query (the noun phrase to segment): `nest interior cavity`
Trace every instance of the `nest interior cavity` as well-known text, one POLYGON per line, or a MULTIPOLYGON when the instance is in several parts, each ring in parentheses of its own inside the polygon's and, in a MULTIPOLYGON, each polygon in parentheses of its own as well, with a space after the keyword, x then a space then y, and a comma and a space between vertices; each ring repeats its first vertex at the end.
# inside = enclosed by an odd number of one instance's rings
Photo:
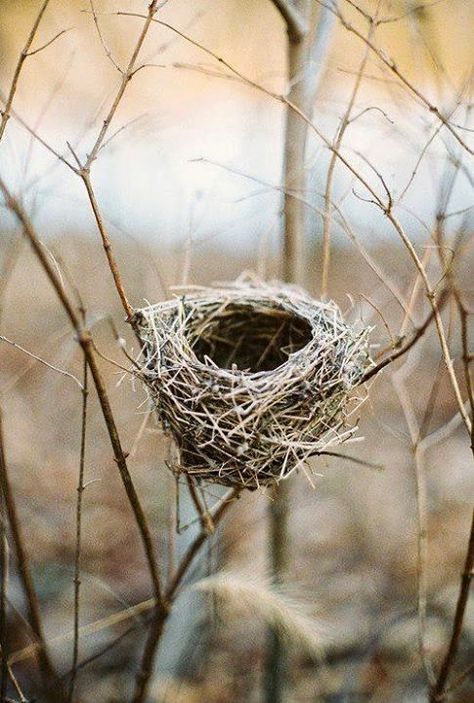
POLYGON ((239 282, 225 287, 194 289, 171 300, 136 311, 134 325, 143 343, 141 361, 142 375, 163 426, 174 438, 178 451, 178 459, 174 470, 196 478, 225 485, 255 488, 277 482, 305 463, 309 457, 345 440, 354 433, 348 419, 363 398, 353 392, 370 363, 366 329, 356 330, 345 322, 335 303, 313 300, 300 289, 276 284, 239 282))

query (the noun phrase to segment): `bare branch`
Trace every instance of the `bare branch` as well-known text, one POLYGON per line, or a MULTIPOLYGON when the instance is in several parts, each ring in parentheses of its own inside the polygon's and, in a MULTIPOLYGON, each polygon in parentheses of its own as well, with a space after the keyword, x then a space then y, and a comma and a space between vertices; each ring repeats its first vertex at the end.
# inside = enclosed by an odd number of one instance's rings
POLYGON ((38 48, 27 53, 27 56, 30 57, 41 52, 55 42, 58 38, 67 33, 68 33, 74 29, 74 27, 69 27, 71 28, 64 29, 59 32, 55 35, 47 42, 38 48))
POLYGON ((87 420, 88 400, 88 368, 87 359, 84 353, 83 358, 82 408, 81 417, 80 450, 76 508, 76 536, 74 570, 74 583, 73 652, 70 683, 69 684, 69 703, 73 702, 75 682, 77 673, 79 654, 79 626, 81 571, 82 522, 82 500, 85 487, 84 482, 87 420))
POLYGON ((121 68, 115 60, 110 50, 105 41, 99 24, 98 17, 93 1, 94 0, 89 0, 91 12, 100 42, 102 46, 107 57, 114 67, 119 73, 123 75, 123 72, 121 68))
MULTIPOLYGON (((143 703, 147 695, 150 679, 152 675, 156 653, 166 620, 167 614, 156 610, 149 631, 139 672, 136 679, 135 688, 131 703, 143 703)), ((185 553, 166 592, 166 602, 171 603, 174 599, 178 588, 183 582, 184 577, 197 554, 209 535, 207 529, 203 528, 200 533, 191 544, 185 553)), ((236 488, 229 491, 212 513, 211 518, 214 527, 218 524, 231 504, 240 495, 240 489, 236 488)))
POLYGON ((15 501, 9 475, 6 458, 3 437, 3 419, 0 411, 0 488, 16 554, 19 572, 28 610, 30 624, 36 640, 38 658, 42 675, 44 689, 49 693, 51 701, 65 701, 64 694, 57 674, 51 661, 45 640, 37 595, 31 575, 27 556, 22 535, 15 501))
POLYGON ((13 197, 3 179, 0 176, 0 189, 4 196, 7 206, 15 216, 21 225, 25 236, 28 241, 54 289, 77 335, 78 342, 86 356, 97 393, 120 475, 141 536, 156 599, 159 604, 163 604, 159 574, 151 536, 143 509, 131 478, 104 382, 98 366, 93 348, 91 334, 83 325, 81 320, 62 285, 57 273, 53 267, 38 238, 31 222, 19 202, 13 197))
POLYGON ((72 379, 79 387, 79 388, 83 389, 82 383, 79 380, 79 379, 69 372, 59 368, 43 359, 32 352, 29 351, 17 343, 11 340, 3 335, 0 335, 0 340, 10 345, 26 354, 28 356, 34 359, 42 364, 48 368, 55 371, 60 374, 72 379))
MULTIPOLYGON (((329 279, 331 236, 331 209, 333 184, 337 155, 340 149, 345 132, 351 120, 351 116, 355 101, 361 84, 362 78, 369 56, 369 50, 367 46, 360 65, 348 104, 338 130, 328 170, 326 182, 325 197, 325 208, 323 222, 323 258, 321 282, 321 296, 323 299, 327 296, 329 279)), ((371 38, 375 30, 374 24, 369 24, 368 38, 371 38)), ((376 15, 380 5, 380 1, 377 6, 376 15)))
MULTIPOLYGON (((435 115, 456 140, 469 154, 474 155, 474 150, 466 144, 445 115, 400 71, 394 61, 386 56, 384 52, 376 47, 371 40, 366 37, 355 27, 348 22, 339 10, 321 0, 315 0, 320 4, 335 14, 338 18, 342 26, 348 31, 352 33, 367 45, 370 49, 378 58, 403 84, 429 111, 435 115)), ((373 18, 369 17, 369 21, 373 22, 373 18)))
POLYGON ((403 339, 399 339, 399 345, 395 350, 376 365, 367 371, 362 380, 365 383, 376 375, 384 368, 407 353, 421 338, 424 334, 435 317, 440 311, 449 297, 448 293, 445 289, 440 295, 436 303, 436 308, 432 309, 422 325, 415 329, 409 340, 403 344, 403 339))
POLYGON ((301 41, 308 31, 307 22, 306 24, 305 19, 298 10, 296 6, 289 0, 271 0, 285 21, 290 42, 297 42, 301 41))
POLYGON ((36 34, 40 23, 49 3, 49 0, 44 0, 20 56, 15 69, 9 93, 6 99, 4 110, 2 112, 0 122, 0 142, 2 138, 9 118, 21 71, 24 63, 27 57, 32 43, 36 34))

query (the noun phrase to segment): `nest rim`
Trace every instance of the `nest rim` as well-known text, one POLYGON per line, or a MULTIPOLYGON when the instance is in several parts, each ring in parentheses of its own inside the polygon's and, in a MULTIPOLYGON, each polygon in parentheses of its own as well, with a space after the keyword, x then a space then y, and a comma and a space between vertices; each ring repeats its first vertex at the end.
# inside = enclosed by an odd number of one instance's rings
MULTIPOLYGON (((142 369, 145 383, 162 422, 174 438, 178 449, 178 461, 171 467, 177 474, 182 473, 203 481, 250 488, 277 483, 305 463, 309 457, 347 439, 344 414, 352 390, 370 362, 367 344, 368 327, 359 333, 345 322, 336 303, 314 300, 301 290, 286 286, 236 284, 232 287, 204 288, 137 311, 135 319, 144 347, 142 369), (192 460, 187 452, 186 421, 174 415, 174 403, 186 408, 193 404, 193 393, 197 388, 204 400, 209 386, 215 385, 215 404, 236 416, 230 436, 235 435, 242 417, 237 412, 238 407, 229 396, 224 403, 223 396, 226 387, 241 384, 240 399, 256 403, 255 424, 264 427, 266 448, 275 451, 271 443, 279 442, 257 414, 268 405, 268 419, 275 419, 272 404, 278 418, 290 422, 282 406, 281 387, 291 398, 304 387, 306 376, 309 396, 327 413, 321 416, 321 428, 304 441, 306 429, 302 427, 302 437, 298 447, 292 447, 285 435, 286 425, 282 428, 280 453, 286 456, 282 469, 277 470, 276 459, 270 468, 256 447, 250 460, 246 441, 239 445, 220 436, 214 440, 222 445, 214 452, 220 460, 215 461, 207 439, 202 441, 210 427, 214 436, 223 412, 211 418, 208 426, 199 420, 190 429, 207 449, 203 454, 199 451, 192 460), (263 370, 251 370, 218 366, 210 357, 199 358, 188 325, 193 313, 205 323, 216 319, 220 310, 225 310, 234 303, 254 311, 266 306, 265 314, 276 312, 308 326, 311 336, 305 343, 289 353, 287 358, 275 367, 263 370), (314 384, 314 372, 318 370, 319 352, 328 353, 328 346, 334 351, 334 365, 341 372, 332 379, 327 377, 323 395, 314 384), (174 373, 177 379, 182 371, 195 387, 186 389, 187 396, 181 398, 182 388, 177 393, 178 399, 166 396, 163 379, 174 373), (349 369, 351 352, 357 356, 354 369, 349 369), (214 306, 218 306, 206 319, 206 312, 214 306), (280 390, 272 400, 272 387, 280 390), (157 322, 166 330, 157 331, 157 322)), ((308 413, 308 422, 314 422, 307 400, 293 406, 308 413)), ((210 403, 207 407, 203 399, 205 412, 217 412, 210 403)))

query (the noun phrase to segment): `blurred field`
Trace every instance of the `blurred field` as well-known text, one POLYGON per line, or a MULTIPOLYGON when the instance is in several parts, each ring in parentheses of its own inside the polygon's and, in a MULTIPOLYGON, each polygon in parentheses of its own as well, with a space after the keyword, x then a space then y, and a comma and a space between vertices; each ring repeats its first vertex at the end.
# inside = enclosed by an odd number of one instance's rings
MULTIPOLYGON (((417 508, 416 459, 424 465, 428 491, 428 600, 426 634, 428 656, 437 670, 449 638, 469 529, 474 483, 469 439, 455 419, 457 408, 433 324, 411 352, 375 378, 360 412, 358 439, 340 447, 347 459, 320 457, 312 463, 314 489, 302 471, 291 479, 291 569, 283 593, 269 587, 267 494, 247 491, 231 508, 219 533, 211 538, 188 576, 161 643, 150 699, 158 703, 261 703, 268 613, 276 596, 284 614, 311 630, 312 647, 289 623, 289 703, 419 703, 428 700, 417 635, 417 508), (406 417, 428 437, 425 455, 415 454, 406 417)), ((217 65, 195 48, 160 28, 146 44, 145 58, 161 65, 141 72, 121 106, 115 127, 125 129, 97 161, 94 182, 133 306, 156 302, 172 294, 174 285, 233 280, 246 269, 268 278, 280 278, 283 107, 235 81, 211 75, 217 65)), ((173 450, 149 411, 145 392, 122 367, 130 366, 113 334, 116 328, 131 355, 139 352, 119 304, 83 189, 12 117, 2 147, 1 172, 24 203, 67 290, 82 297, 134 481, 151 525, 165 581, 174 570, 173 548, 179 557, 197 532, 194 509, 183 486, 179 490, 167 465, 173 450), (175 535, 176 520, 189 527, 175 535)), ((58 669, 66 674, 71 664, 76 499, 79 463, 81 391, 74 379, 40 363, 15 346, 0 341, 0 391, 7 458, 47 635, 58 669)), ((77 701, 117 703, 129 700, 151 610, 124 615, 127 609, 150 598, 151 589, 143 551, 113 456, 95 392, 91 390, 88 416, 81 588, 81 633, 77 701)), ((369 62, 356 107, 361 116, 349 129, 344 153, 380 186, 379 180, 358 152, 375 162, 396 196, 411 182, 399 215, 434 281, 444 284, 434 231, 443 207, 456 214, 446 221, 447 251, 457 241, 456 275, 468 308, 474 307, 473 268, 472 167, 446 133, 434 140, 411 183, 412 172, 437 124, 433 115, 408 95, 374 59, 369 62)), ((51 4, 38 44, 65 28, 74 27, 26 67, 14 108, 60 151, 68 139, 85 155, 116 86, 116 73, 105 56, 86 3, 71 1, 51 4)), ((373 354, 392 348, 404 315, 385 282, 393 283, 408 301, 417 271, 383 214, 360 197, 352 177, 337 170, 334 196, 383 276, 377 276, 353 243, 336 227, 329 292, 349 320, 372 325, 373 354)), ((461 95, 469 105, 474 4, 466 0, 422 4, 404 20, 380 26, 377 42, 415 84, 447 111, 461 95)), ((53 291, 10 214, 1 207, 0 267, 13 256, 12 272, 0 282, 0 334, 69 374, 81 378, 83 357, 53 291)), ((274 91, 286 89, 285 36, 282 21, 270 2, 226 0, 221 3, 169 1, 162 16, 274 91)), ((333 138, 348 99, 364 48, 335 22, 332 38, 313 66, 320 76, 314 119, 333 138)), ((308 229, 303 286, 318 297, 321 277, 321 218, 328 154, 312 136, 308 148, 308 229)), ((0 8, 0 82, 3 95, 37 7, 34 2, 3 1, 0 8)), ((32 641, 13 555, 8 578, 10 652, 18 652, 32 641)), ((113 15, 117 4, 106 0, 98 5, 107 41, 120 62, 129 56, 132 25, 113 15)), ((451 299, 442 311, 457 374, 465 397, 459 322, 451 299)), ((462 674, 474 661, 474 610, 470 602, 455 672, 462 674)), ((32 656, 13 665, 28 699, 33 702, 38 676, 32 656)), ((474 703, 473 669, 449 697, 450 703, 474 703)), ((413 305, 413 324, 422 324, 430 307, 422 290, 413 305)), ((383 2, 387 18, 413 9, 411 2, 383 2)), ((453 114, 469 128, 471 107, 453 114)), ((144 3, 128 0, 120 9, 143 11, 144 3)), ((359 12, 347 7, 350 22, 364 26, 359 12)), ((222 491, 207 487, 210 504, 222 491)), ((360 6, 372 13, 377 3, 369 0, 360 6)))

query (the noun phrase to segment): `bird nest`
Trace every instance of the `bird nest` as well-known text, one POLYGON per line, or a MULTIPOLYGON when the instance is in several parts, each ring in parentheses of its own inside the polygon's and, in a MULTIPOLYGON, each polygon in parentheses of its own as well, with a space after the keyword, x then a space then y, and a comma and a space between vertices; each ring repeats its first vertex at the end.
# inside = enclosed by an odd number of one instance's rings
POLYGON ((357 330, 345 323, 335 303, 314 300, 295 287, 238 281, 223 288, 195 288, 180 297, 136 311, 133 324, 143 344, 140 364, 147 389, 164 428, 175 440, 179 456, 173 470, 204 481, 253 489, 281 481, 310 458, 348 439, 355 430, 348 419, 364 398, 353 392, 371 363, 368 351, 367 329, 357 330))

